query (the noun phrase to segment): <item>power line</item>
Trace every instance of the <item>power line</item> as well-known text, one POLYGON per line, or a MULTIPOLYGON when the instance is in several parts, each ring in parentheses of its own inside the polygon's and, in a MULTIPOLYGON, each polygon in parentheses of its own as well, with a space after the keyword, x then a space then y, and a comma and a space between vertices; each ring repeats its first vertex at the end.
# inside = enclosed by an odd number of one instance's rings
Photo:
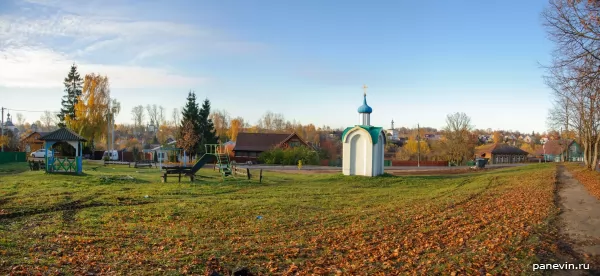
MULTIPOLYGON (((43 113, 49 110, 42 111, 34 110, 24 110, 16 109, 4 108, 9 111, 26 112, 38 112, 43 113)), ((59 111, 48 111, 52 113, 58 114, 61 112, 59 111)))

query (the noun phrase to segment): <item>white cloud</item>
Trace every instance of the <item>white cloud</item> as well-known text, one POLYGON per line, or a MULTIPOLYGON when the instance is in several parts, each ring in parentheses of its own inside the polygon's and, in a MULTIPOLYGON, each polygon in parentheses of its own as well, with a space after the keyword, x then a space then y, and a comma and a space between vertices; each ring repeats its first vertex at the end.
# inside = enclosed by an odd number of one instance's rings
MULTIPOLYGON (((48 49, 24 48, 18 49, 11 48, 0 50, 0 86, 31 88, 44 88, 63 87, 62 81, 73 62, 65 55, 48 49)), ((167 88, 171 87, 190 88, 204 83, 208 80, 204 78, 182 76, 170 73, 164 69, 135 66, 95 64, 84 64, 78 64, 79 71, 82 76, 88 73, 98 73, 109 76, 112 88, 167 88)))
POLYGON ((260 50, 263 45, 258 43, 236 41, 218 31, 193 25, 157 20, 149 20, 136 17, 140 12, 124 6, 123 2, 107 0, 99 1, 90 0, 85 2, 69 0, 22 0, 27 3, 24 12, 11 14, 0 14, 0 86, 13 87, 53 87, 62 86, 62 80, 71 63, 77 63, 81 73, 94 72, 108 75, 111 79, 113 87, 191 87, 205 82, 207 78, 181 76, 163 68, 153 67, 149 63, 167 65, 177 58, 199 57, 199 53, 206 56, 222 53, 244 54, 250 51, 260 50))

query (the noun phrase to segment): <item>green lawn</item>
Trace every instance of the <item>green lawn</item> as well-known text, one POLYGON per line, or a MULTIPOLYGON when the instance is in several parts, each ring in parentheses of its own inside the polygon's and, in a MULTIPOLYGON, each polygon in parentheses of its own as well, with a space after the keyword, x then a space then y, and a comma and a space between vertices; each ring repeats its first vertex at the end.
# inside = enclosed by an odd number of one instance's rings
POLYGON ((0 164, 0 274, 10 272, 84 274, 89 273, 134 275, 145 274, 201 274, 213 269, 223 274, 244 266, 258 274, 388 274, 402 271, 428 273, 481 273, 532 274, 531 265, 545 245, 544 237, 549 231, 549 220, 557 214, 553 202, 555 166, 543 164, 465 175, 439 176, 388 176, 369 178, 319 174, 301 175, 266 172, 263 182, 230 178, 224 182, 212 169, 201 169, 199 174, 205 176, 194 183, 186 179, 179 183, 172 177, 168 183, 160 183, 158 169, 134 169, 121 166, 107 167, 84 163, 84 176, 54 175, 28 171, 25 164, 0 164))

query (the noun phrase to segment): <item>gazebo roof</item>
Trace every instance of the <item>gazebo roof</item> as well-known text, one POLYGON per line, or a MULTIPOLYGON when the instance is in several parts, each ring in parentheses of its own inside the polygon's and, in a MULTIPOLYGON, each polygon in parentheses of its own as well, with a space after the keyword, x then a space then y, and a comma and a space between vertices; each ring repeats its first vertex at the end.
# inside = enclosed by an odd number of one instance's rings
POLYGON ((81 141, 85 142, 87 140, 82 137, 73 131, 67 128, 63 127, 57 130, 46 134, 40 137, 39 140, 52 141, 81 141))

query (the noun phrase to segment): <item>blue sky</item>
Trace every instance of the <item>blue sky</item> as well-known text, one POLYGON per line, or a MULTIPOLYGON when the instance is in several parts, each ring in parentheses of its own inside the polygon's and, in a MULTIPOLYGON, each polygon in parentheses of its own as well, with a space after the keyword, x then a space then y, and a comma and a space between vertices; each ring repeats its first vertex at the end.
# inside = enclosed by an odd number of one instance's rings
MULTIPOLYGON (((143 1, 9 0, 0 2, 0 105, 15 110, 60 110, 60 99, 63 95, 62 81, 74 61, 82 74, 94 72, 107 75, 111 81, 112 95, 120 101, 123 109, 116 122, 131 122, 131 108, 136 105, 159 104, 170 110, 184 105, 187 91, 194 90, 199 98, 209 97, 214 108, 226 110, 232 116, 240 116, 254 124, 266 110, 283 114, 289 120, 341 128, 358 123, 356 111, 362 100, 362 84, 368 84, 368 104, 374 108, 371 124, 388 127, 392 119, 400 126, 415 127, 419 122, 422 126, 443 127, 447 113, 466 112, 477 128, 545 131, 547 111, 551 104, 550 92, 543 82, 541 64, 548 64, 553 45, 547 40, 540 15, 547 1, 288 1, 143 1)), ((29 121, 39 119, 40 112, 22 112, 29 121)))

